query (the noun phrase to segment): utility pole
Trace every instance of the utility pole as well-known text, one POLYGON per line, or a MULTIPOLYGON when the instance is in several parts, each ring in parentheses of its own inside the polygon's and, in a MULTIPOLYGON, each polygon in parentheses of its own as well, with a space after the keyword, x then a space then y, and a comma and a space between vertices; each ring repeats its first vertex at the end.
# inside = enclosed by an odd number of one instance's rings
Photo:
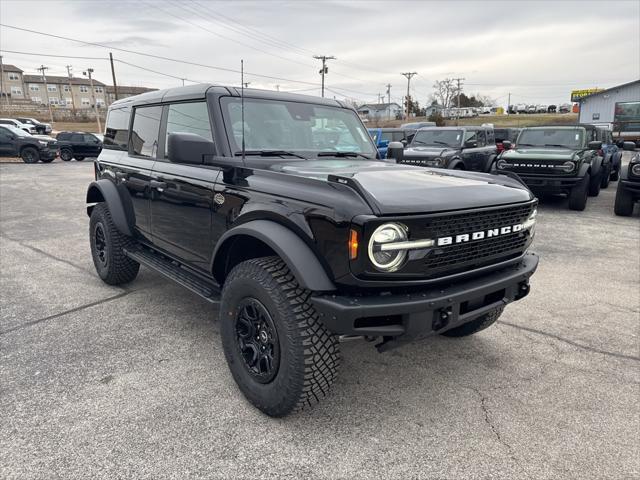
POLYGON ((100 121, 99 114, 95 97, 95 93, 92 78, 92 74, 95 70, 89 67, 86 72, 83 72, 83 74, 88 76, 91 90, 91 98, 94 108, 97 123, 99 132, 102 133, 101 123, 100 121))
POLYGON ((459 117, 460 115, 460 110, 459 112, 460 106, 460 98, 462 86, 461 82, 465 80, 465 78, 456 78, 452 80, 455 80, 457 83, 457 102, 456 123, 456 127, 458 124, 459 117))
POLYGON ((276 87, 276 91, 280 92, 278 91, 280 91, 280 86, 281 85, 277 84, 274 86, 276 87))
POLYGON ((2 59, 2 55, 0 55, 0 93, 4 93, 7 104, 8 106, 10 102, 9 97, 9 95, 4 90, 4 72, 2 59))
POLYGON ((51 104, 49 98, 48 91, 48 87, 46 79, 45 72, 48 68, 43 65, 40 65, 42 66, 36 70, 41 71, 43 80, 47 103, 50 115, 50 119, 52 126, 54 122, 52 112, 51 104))
POLYGON ((392 85, 390 84, 388 84, 386 85, 387 89, 386 93, 388 98, 388 120, 391 120, 391 111, 390 90, 392 85))
POLYGON ((114 66, 113 57, 112 52, 109 52, 111 70, 114 89, 114 95, 116 102, 118 99, 118 90, 115 73, 114 66))
POLYGON ((335 59, 335 57, 333 56, 327 56, 323 55, 321 56, 314 56, 313 58, 315 59, 322 60, 322 67, 320 71, 318 72, 321 74, 322 78, 322 88, 321 92, 322 92, 321 96, 324 97, 325 83, 325 74, 328 74, 328 68, 326 65, 326 61, 335 59))
POLYGON ((508 116, 510 113, 510 105, 511 107, 510 100, 511 94, 509 91, 508 96, 507 113, 508 116))
POLYGON ((244 88, 248 88, 248 86, 249 86, 251 82, 243 82, 243 84, 244 88))
POLYGON ((66 65, 66 67, 68 74, 68 82, 69 90, 72 102, 72 110, 74 118, 76 116, 76 112, 75 101, 73 92, 72 87, 72 81, 71 83, 72 75, 71 70, 72 66, 70 65, 66 65))
POLYGON ((407 78, 407 86, 406 107, 406 119, 410 118, 409 117, 410 109, 410 81, 413 76, 417 75, 417 72, 403 72, 405 73, 400 73, 407 78))

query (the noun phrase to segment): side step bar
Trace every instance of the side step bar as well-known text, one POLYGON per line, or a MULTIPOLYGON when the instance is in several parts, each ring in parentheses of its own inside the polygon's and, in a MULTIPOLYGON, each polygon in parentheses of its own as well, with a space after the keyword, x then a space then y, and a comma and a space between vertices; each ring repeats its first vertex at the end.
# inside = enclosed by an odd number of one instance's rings
POLYGON ((182 267, 176 262, 172 261, 161 255, 143 247, 125 249, 124 252, 128 257, 154 270, 195 293, 212 303, 218 304, 220 300, 220 290, 217 284, 213 283, 190 271, 182 267))

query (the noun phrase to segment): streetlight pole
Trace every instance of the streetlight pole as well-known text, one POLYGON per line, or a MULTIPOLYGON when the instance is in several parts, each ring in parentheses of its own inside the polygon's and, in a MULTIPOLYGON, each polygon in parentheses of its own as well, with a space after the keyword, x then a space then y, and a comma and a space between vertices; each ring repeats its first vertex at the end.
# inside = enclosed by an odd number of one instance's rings
POLYGON ((324 97, 325 83, 325 74, 328 74, 328 68, 326 65, 326 61, 335 59, 335 57, 333 56, 327 56, 323 55, 321 56, 314 56, 313 58, 315 59, 322 60, 322 67, 320 71, 318 72, 321 74, 322 80, 322 85, 321 96, 324 97))
POLYGON ((400 73, 407 78, 407 86, 406 107, 406 118, 408 121, 410 110, 410 81, 413 76, 417 75, 417 72, 403 72, 405 73, 400 73))
POLYGON ((88 76, 91 90, 91 99, 93 103, 97 123, 99 132, 102 133, 101 123, 100 121, 99 114, 95 97, 95 93, 92 78, 92 74, 95 70, 89 67, 86 72, 82 72, 88 76))
POLYGON ((391 84, 387 84, 386 87, 387 87, 387 91, 386 91, 388 99, 388 120, 391 120, 391 107, 390 94, 391 84))

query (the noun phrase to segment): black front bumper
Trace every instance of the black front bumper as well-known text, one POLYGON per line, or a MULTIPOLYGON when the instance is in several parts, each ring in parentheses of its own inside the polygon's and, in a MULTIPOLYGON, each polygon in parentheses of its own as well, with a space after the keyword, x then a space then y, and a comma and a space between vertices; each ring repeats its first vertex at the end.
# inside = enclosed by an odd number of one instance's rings
POLYGON ((57 155, 57 150, 56 148, 50 149, 52 148, 44 148, 39 150, 39 154, 41 159, 49 160, 50 159, 55 159, 57 155))
POLYGON ((538 256, 529 252, 518 263, 497 271, 479 277, 438 288, 430 288, 423 291, 404 294, 348 295, 327 295, 313 296, 311 300, 322 321, 332 333, 340 335, 353 335, 379 337, 393 337, 393 339, 384 343, 382 350, 432 334, 438 334, 466 323, 490 311, 522 298, 529 293, 529 278, 535 271, 538 265, 538 256))
POLYGON ((620 179, 618 188, 620 188, 631 193, 635 198, 640 198, 640 180, 634 181, 620 179))
POLYGON ((584 177, 570 177, 559 175, 537 175, 523 174, 516 172, 529 189, 535 192, 550 193, 567 193, 580 182, 582 181, 584 177))

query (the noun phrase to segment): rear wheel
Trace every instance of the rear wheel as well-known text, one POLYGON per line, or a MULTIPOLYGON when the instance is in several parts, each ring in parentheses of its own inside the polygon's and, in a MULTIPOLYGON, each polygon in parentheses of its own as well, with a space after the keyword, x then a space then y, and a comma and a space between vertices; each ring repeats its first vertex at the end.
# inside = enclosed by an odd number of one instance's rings
POLYGON ((614 213, 619 216, 631 216, 633 212, 634 202, 631 193, 626 191, 619 183, 616 193, 614 208, 614 213))
POLYGON ((35 164, 40 160, 40 156, 38 150, 33 147, 25 147, 21 152, 21 157, 24 163, 31 164, 35 164))
POLYGON ((64 161, 68 161, 72 160, 73 156, 73 153, 71 149, 65 148, 60 150, 60 158, 64 161))
POLYGON ((604 189, 608 188, 611 179, 610 178, 612 165, 609 163, 602 173, 601 181, 600 186, 603 190, 604 189))
POLYGON ((580 182, 575 186, 574 186, 569 195, 569 209, 573 210, 580 211, 584 210, 586 206, 589 186, 591 177, 587 173, 580 182))
POLYGON ((74 157, 76 161, 82 161, 86 158, 83 156, 77 156, 77 155, 74 157))
POLYGON ((278 417, 312 406, 327 394, 336 377, 340 359, 337 337, 328 331, 309 302, 311 292, 301 288, 284 262, 278 257, 263 257, 242 262, 233 269, 225 281, 221 299, 220 318, 222 344, 231 373, 241 391, 253 405, 268 415, 278 417))
POLYGON ((601 187, 601 183, 603 172, 602 167, 596 176, 591 176, 588 189, 588 196, 595 197, 599 195, 601 187))
POLYGON ((465 324, 442 333, 441 335, 451 337, 465 337, 474 334, 487 328, 497 321, 504 309, 504 307, 499 307, 465 324))

